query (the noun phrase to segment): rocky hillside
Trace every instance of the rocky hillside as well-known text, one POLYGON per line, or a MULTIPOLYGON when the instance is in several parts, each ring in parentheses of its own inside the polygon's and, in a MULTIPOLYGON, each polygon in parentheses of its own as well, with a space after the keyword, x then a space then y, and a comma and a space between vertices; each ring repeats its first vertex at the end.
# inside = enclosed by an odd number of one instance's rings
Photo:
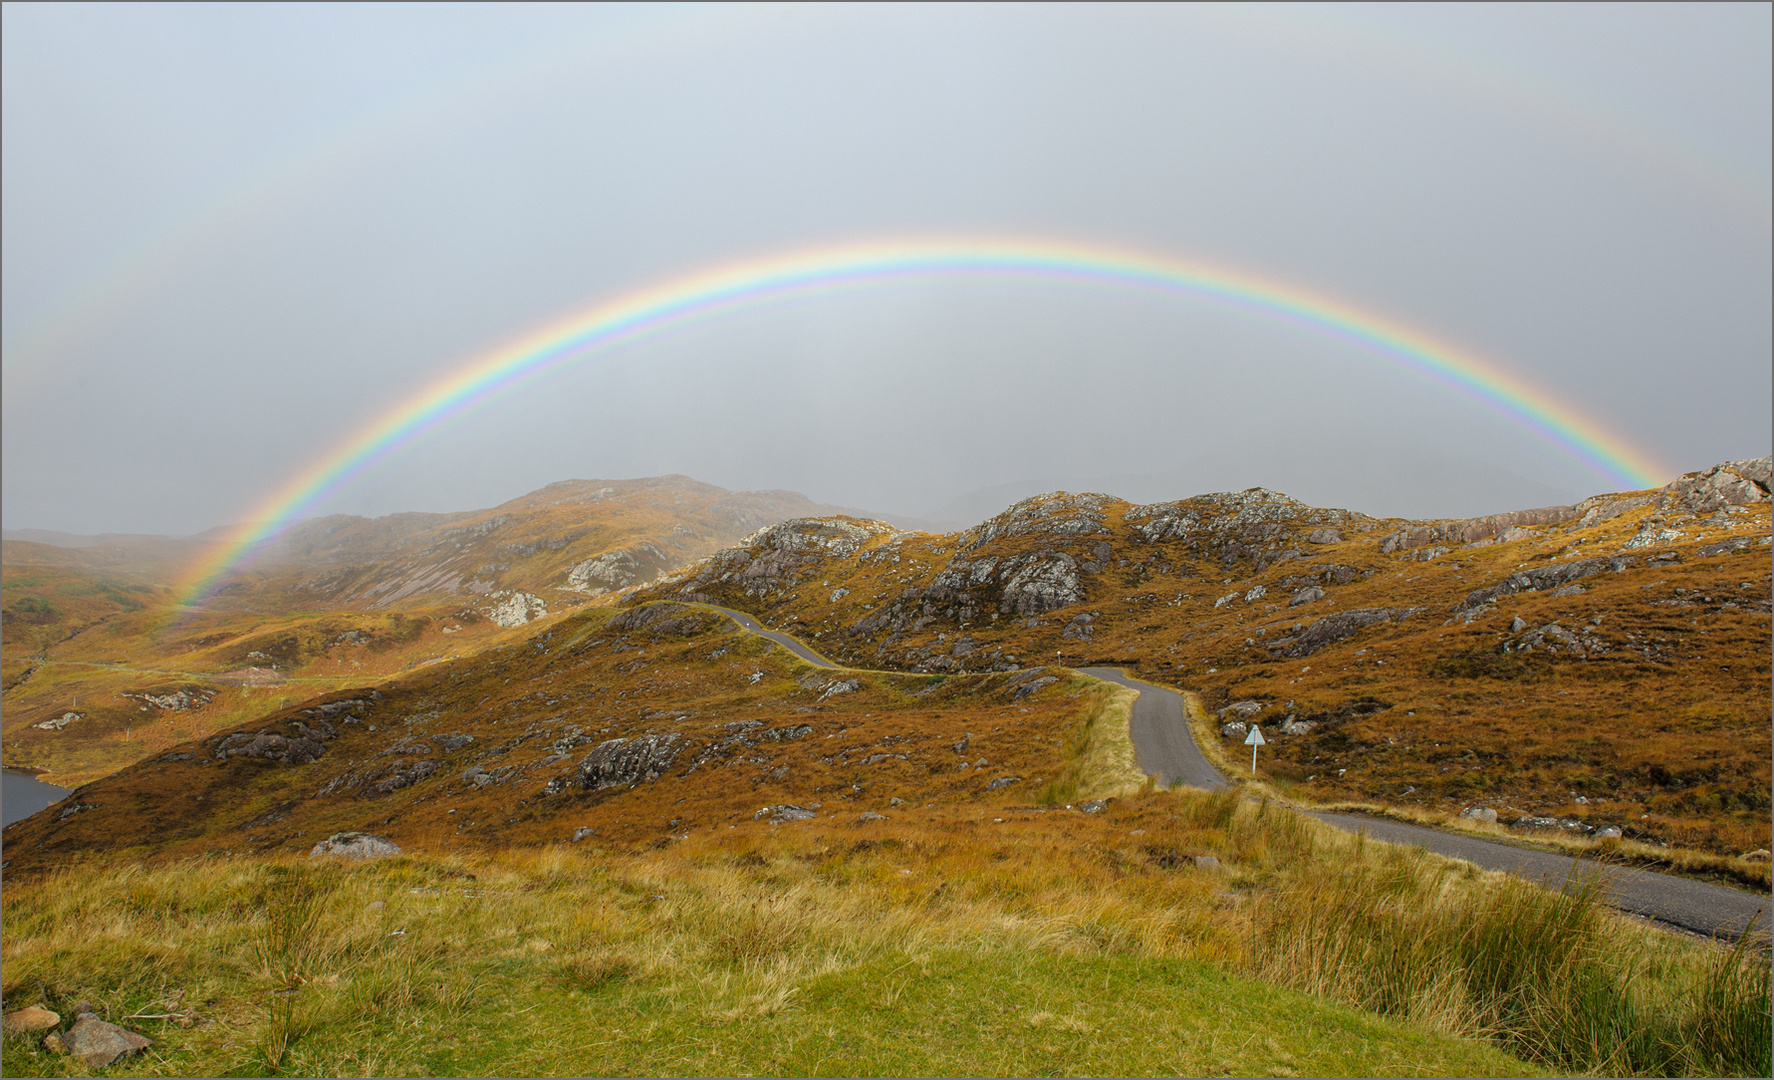
MULTIPOLYGON (((1500 817, 1735 853, 1769 846, 1770 461, 1761 458, 1691 474, 1660 490, 1602 495, 1579 504, 1467 520, 1401 521, 1308 506, 1263 488, 1139 506, 1106 495, 1057 493, 1026 500, 968 531, 938 536, 847 516, 809 516, 769 525, 642 590, 513 628, 378 682, 351 682, 223 723, 199 729, 6 833, 8 873, 46 868, 88 849, 161 856, 302 850, 337 830, 369 831, 426 851, 600 838, 657 841, 758 816, 893 814, 895 801, 1042 802, 1090 743, 1093 685, 1067 669, 1107 662, 1194 693, 1206 705, 1201 734, 1242 756, 1242 734, 1256 722, 1272 742, 1260 758, 1265 778, 1305 798, 1498 811, 1500 817), (704 600, 740 608, 860 670, 810 669, 696 604, 704 600)), ((375 633, 445 650, 469 624, 381 610, 352 616, 408 620, 375 633)), ((201 688, 161 685, 145 710, 201 688)), ((240 636, 192 649, 239 650, 240 636)))
POLYGON ((0 618, 4 618, 5 760, 9 766, 44 770, 51 782, 82 783, 171 744, 261 714, 279 702, 472 654, 693 561, 783 518, 840 512, 788 491, 733 492, 678 475, 630 480, 562 481, 490 509, 450 514, 399 514, 375 519, 337 516, 300 523, 271 540, 246 570, 199 610, 185 609, 172 587, 189 561, 214 551, 214 539, 125 536, 79 538, 50 534, 9 534, 4 549, 0 618))
POLYGON ((410 851, 441 852, 584 840, 646 842, 724 830, 739 821, 894 815, 902 803, 1030 801, 1059 777, 1102 689, 1063 671, 948 678, 818 670, 706 609, 663 603, 627 609, 588 608, 513 643, 381 683, 326 694, 178 745, 76 790, 68 799, 4 832, 8 879, 50 870, 83 853, 123 852, 155 859, 305 851, 340 830, 375 833, 410 851))
POLYGON ((1769 458, 1690 473, 1661 490, 1600 495, 1580 503, 1463 520, 1379 520, 1351 511, 1310 507, 1264 488, 1137 507, 1108 495, 1057 493, 1028 499, 968 531, 946 536, 901 533, 880 522, 805 518, 770 527, 644 595, 720 601, 803 637, 846 664, 927 672, 1009 671, 1032 663, 1115 664, 1199 694, 1241 740, 1241 722, 1258 721, 1276 742, 1269 769, 1321 799, 1349 798, 1445 808, 1466 803, 1575 823, 1605 822, 1648 837, 1740 850, 1766 845, 1769 778, 1769 458))

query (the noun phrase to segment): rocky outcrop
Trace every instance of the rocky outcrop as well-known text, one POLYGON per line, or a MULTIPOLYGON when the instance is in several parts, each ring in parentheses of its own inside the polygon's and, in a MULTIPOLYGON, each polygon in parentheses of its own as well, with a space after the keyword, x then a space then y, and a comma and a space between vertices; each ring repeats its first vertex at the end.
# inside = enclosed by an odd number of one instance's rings
POLYGON ((1370 626, 1407 619, 1424 611, 1419 607, 1360 609, 1341 612, 1324 617, 1297 633, 1280 639, 1268 647, 1272 654, 1294 658, 1306 657, 1329 645, 1339 642, 1370 626))
POLYGON ((642 543, 632 547, 613 550, 576 564, 568 569, 566 588, 593 596, 647 582, 672 568, 676 561, 668 552, 653 543, 642 543))
POLYGON ((181 688, 173 691, 161 693, 143 692, 137 693, 123 692, 120 696, 162 711, 183 711, 201 708, 214 699, 214 691, 197 688, 181 688))
POLYGON ((1613 557, 1581 560, 1529 569, 1512 574, 1496 585, 1473 590, 1454 609, 1455 616, 1464 616, 1504 596, 1526 591, 1550 590, 1605 572, 1620 572, 1631 566, 1635 560, 1631 557, 1613 557))
POLYGON ((359 832, 337 832, 316 844, 310 851, 311 859, 328 856, 359 860, 367 860, 400 855, 403 851, 398 845, 384 838, 371 834, 359 832))
POLYGON ((683 746, 684 736, 675 733, 652 733, 631 738, 612 739, 601 743, 581 762, 574 777, 575 782, 587 792, 656 779, 670 768, 683 746))
POLYGON ((1000 538, 1035 536, 1059 538, 1077 538, 1110 534, 1110 530, 1105 523, 1108 507, 1118 501, 1112 496, 1094 493, 1055 492, 1022 500, 994 517, 961 534, 961 547, 965 550, 976 550, 1000 538))
POLYGON ((487 618, 501 627, 514 628, 547 615, 546 603, 542 598, 520 591, 501 591, 491 594, 490 598, 496 602, 482 611, 487 618))
POLYGON ((1672 482, 1663 489, 1658 501, 1661 510, 1679 510, 1693 514, 1709 513, 1727 506, 1749 505, 1769 501, 1771 485, 1771 468, 1774 458, 1764 457, 1723 463, 1706 470, 1686 474, 1672 482))

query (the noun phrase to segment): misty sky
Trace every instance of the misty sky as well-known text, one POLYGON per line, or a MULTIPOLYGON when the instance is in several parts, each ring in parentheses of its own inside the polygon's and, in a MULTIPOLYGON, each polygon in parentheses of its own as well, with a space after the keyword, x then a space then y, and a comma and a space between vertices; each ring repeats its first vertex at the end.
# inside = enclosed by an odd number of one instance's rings
MULTIPOLYGON (((185 533, 241 519, 302 466, 438 375, 598 299, 730 260, 817 244, 918 235, 985 234, 1104 242, 1234 267, 1333 294, 1461 345, 1580 408, 1676 472, 1771 451, 1771 8, 1767 5, 1060 7, 79 6, 6 3, 3 19, 3 512, 6 528, 185 533)), ((1566 501, 1619 486, 1513 421, 1339 339, 1205 302, 1053 281, 901 281, 752 308, 626 344, 438 427, 345 488, 323 511, 379 513, 485 507, 559 479, 684 473, 731 488, 792 488, 826 502, 964 523, 1047 486, 1091 487, 1146 501, 1260 484, 1315 502, 1390 514, 1461 515, 1566 501)))

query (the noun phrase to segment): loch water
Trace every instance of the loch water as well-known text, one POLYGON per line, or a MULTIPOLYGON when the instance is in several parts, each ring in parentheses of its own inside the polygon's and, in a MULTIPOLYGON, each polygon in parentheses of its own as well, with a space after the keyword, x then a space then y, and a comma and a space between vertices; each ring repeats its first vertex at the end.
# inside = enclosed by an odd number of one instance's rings
POLYGON ((30 774, 0 769, 0 827, 30 816, 65 797, 72 790, 42 782, 30 774))

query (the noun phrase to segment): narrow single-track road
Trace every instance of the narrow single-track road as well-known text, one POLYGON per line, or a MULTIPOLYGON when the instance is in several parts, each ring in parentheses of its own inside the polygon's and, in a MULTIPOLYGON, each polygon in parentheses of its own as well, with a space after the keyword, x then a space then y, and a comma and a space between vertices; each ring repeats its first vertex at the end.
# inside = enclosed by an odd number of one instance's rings
MULTIPOLYGON (((1624 911, 1705 936, 1737 938, 1752 924, 1765 931, 1769 924, 1770 900, 1767 896, 1672 875, 1587 862, 1556 853, 1388 820, 1357 815, 1307 811, 1308 815, 1334 827, 1394 843, 1419 846, 1433 852, 1558 888, 1574 874, 1599 878, 1607 902, 1624 911)), ((1137 691, 1130 721, 1130 733, 1141 769, 1166 786, 1179 782, 1206 790, 1222 790, 1228 782, 1203 755, 1194 738, 1178 691, 1131 678, 1118 668, 1094 667, 1078 669, 1096 678, 1137 691)), ((788 634, 764 629, 754 618, 738 610, 711 604, 698 604, 726 615, 745 629, 785 647, 801 659, 827 669, 841 668, 788 634)))
MULTIPOLYGON (((1438 854, 1464 860, 1487 869, 1502 871, 1557 888, 1573 874, 1599 877, 1607 902, 1622 910, 1703 935, 1736 938, 1752 921, 1764 931, 1769 925, 1770 897, 1733 888, 1650 871, 1608 866, 1547 851, 1379 818, 1323 812, 1306 812, 1313 817, 1337 828, 1395 843, 1420 846, 1438 854)), ((1195 744, 1179 692, 1131 678, 1118 669, 1086 668, 1085 673, 1139 692, 1129 727, 1141 768, 1165 785, 1179 781, 1197 787, 1219 790, 1227 783, 1195 744)))

